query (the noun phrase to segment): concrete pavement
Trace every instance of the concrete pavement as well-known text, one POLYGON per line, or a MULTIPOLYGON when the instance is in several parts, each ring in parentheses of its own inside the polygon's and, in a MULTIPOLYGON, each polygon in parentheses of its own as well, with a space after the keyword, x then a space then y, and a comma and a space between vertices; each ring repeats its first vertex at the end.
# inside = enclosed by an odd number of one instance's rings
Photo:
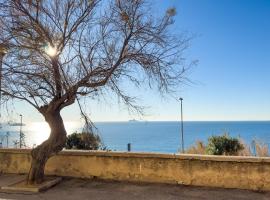
MULTIPOLYGON (((45 192, 34 194, 9 194, 0 192, 0 200, 35 200, 39 199, 48 200, 85 200, 89 199, 94 200, 143 200, 141 199, 150 200, 270 200, 270 192, 257 192, 245 190, 212 188, 202 187, 196 187, 176 185, 162 184, 136 183, 120 182, 112 181, 96 180, 69 178, 64 178, 61 183, 45 192)), ((25 177, 21 175, 0 174, 0 186, 7 184, 13 183, 25 177)))

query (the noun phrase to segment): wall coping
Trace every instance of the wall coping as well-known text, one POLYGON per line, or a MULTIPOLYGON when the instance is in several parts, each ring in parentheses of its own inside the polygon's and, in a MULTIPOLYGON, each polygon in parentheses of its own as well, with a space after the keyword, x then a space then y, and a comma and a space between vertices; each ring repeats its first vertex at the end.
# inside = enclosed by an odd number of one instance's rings
MULTIPOLYGON (((243 156, 220 156, 208 155, 186 154, 168 154, 162 153, 134 152, 129 152, 103 151, 81 150, 64 150, 60 152, 59 151, 58 155, 80 156, 88 156, 109 157, 126 157, 131 158, 129 157, 136 158, 157 158, 170 159, 191 160, 212 161, 218 161, 223 162, 221 161, 232 162, 245 162, 260 163, 264 162, 266 163, 270 163, 270 157, 265 157, 243 156)), ((30 154, 31 150, 32 149, 14 149, 8 148, 10 149, 0 149, 0 154, 3 153, 24 154, 30 154)))

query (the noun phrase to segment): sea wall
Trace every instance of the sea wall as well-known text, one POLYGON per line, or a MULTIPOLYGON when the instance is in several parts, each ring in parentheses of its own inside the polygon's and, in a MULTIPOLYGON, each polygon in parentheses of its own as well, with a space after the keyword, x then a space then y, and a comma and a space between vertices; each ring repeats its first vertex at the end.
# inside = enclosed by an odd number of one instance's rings
MULTIPOLYGON (((164 154, 142 153, 99 152, 91 151, 63 151, 48 160, 46 167, 46 175, 67 176, 85 178, 95 178, 130 181, 167 183, 200 186, 205 186, 229 188, 236 188, 258 190, 270 190, 270 158, 238 157, 194 155, 176 155, 164 154)), ((0 173, 10 173, 23 174, 28 172, 30 165, 31 158, 30 154, 30 150, 6 149, 0 149, 0 173)))

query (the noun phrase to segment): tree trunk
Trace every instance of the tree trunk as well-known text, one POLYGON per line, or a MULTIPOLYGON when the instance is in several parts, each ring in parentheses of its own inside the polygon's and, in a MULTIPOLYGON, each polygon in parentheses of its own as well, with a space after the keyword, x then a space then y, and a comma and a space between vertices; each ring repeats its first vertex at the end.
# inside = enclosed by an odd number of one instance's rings
POLYGON ((49 124, 51 131, 49 138, 40 145, 33 149, 31 153, 32 159, 31 167, 28 176, 27 180, 28 184, 37 184, 41 183, 44 179, 44 173, 45 165, 48 159, 55 154, 62 150, 65 144, 66 140, 66 132, 62 118, 60 114, 60 110, 56 110, 56 111, 51 112, 44 114, 43 114, 47 123, 49 124))

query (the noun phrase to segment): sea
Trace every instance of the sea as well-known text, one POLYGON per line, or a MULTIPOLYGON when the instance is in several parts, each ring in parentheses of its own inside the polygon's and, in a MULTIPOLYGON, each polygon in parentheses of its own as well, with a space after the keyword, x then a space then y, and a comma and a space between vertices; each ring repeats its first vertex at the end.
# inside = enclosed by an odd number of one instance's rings
MULTIPOLYGON (((130 142, 132 152, 149 152, 172 153, 178 153, 181 147, 181 122, 175 121, 135 121, 122 122, 96 122, 97 131, 107 149, 114 151, 127 151, 127 146, 130 142)), ((187 149, 198 141, 202 141, 206 143, 208 138, 213 135, 221 135, 225 133, 231 136, 238 137, 247 144, 251 144, 253 140, 255 140, 268 145, 270 144, 270 121, 189 121, 184 123, 183 136, 184 134, 184 148, 187 149)), ((42 122, 33 122, 21 127, 19 126, 10 126, 7 124, 3 124, 0 130, 0 148, 19 148, 19 141, 20 127, 24 135, 25 148, 32 148, 44 141, 49 135, 50 130, 46 123, 42 122)), ((72 122, 66 122, 65 124, 68 134, 78 131, 81 131, 82 127, 80 123, 72 122)))

